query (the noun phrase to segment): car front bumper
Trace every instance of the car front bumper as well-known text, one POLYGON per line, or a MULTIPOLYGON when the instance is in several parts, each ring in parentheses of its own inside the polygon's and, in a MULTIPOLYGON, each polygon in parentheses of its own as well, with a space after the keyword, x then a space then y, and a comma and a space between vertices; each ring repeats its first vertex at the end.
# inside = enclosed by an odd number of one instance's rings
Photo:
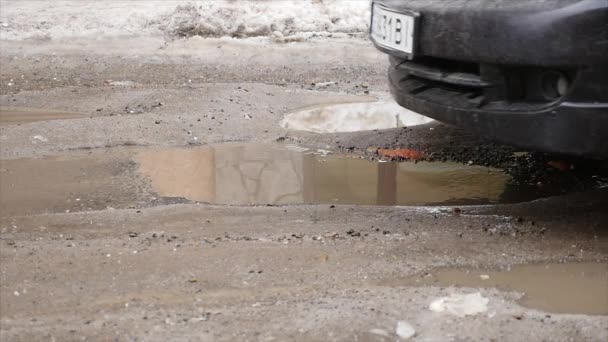
POLYGON ((608 157, 608 20, 608 1, 594 0, 509 1, 465 0, 448 1, 432 0, 377 0, 380 5, 395 11, 414 11, 420 14, 414 59, 410 60, 375 43, 379 49, 391 55, 389 73, 391 93, 400 105, 435 119, 460 126, 497 140, 523 147, 568 154, 604 158, 608 157), (552 75, 561 75, 568 80, 566 91, 554 97, 547 94, 546 79, 552 75))

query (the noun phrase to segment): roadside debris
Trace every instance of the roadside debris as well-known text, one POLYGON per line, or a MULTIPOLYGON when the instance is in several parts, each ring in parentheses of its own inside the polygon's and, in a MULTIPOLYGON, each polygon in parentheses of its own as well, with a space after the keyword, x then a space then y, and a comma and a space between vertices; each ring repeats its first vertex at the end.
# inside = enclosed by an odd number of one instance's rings
POLYGON ((396 330, 396 334, 402 339, 408 339, 412 337, 416 334, 416 332, 413 326, 407 322, 405 321, 398 321, 397 324, 396 330))
POLYGON ((48 142, 48 139, 43 136, 39 135, 35 135, 34 137, 33 135, 33 139, 37 141, 46 142, 48 142))
POLYGON ((390 335, 387 330, 381 329, 379 329, 375 328, 377 329, 371 329, 369 332, 372 334, 385 337, 390 337, 390 335))
POLYGON ((388 158, 392 160, 400 160, 404 159, 409 160, 419 160, 423 159, 424 155, 422 152, 413 149, 403 148, 398 149, 378 149, 377 152, 380 156, 388 158))
POLYGON ((488 311, 487 310, 487 306, 489 299, 485 298, 478 292, 474 293, 468 294, 455 294, 445 297, 441 297, 431 302, 429 306, 429 309, 434 312, 445 312, 460 317, 471 316, 488 311))
POLYGON ((121 81, 118 81, 106 80, 105 83, 110 86, 125 87, 131 87, 136 85, 136 83, 132 81, 125 80, 121 81))
POLYGON ((338 84, 338 82, 330 81, 326 81, 328 82, 320 82, 314 83, 316 82, 311 83, 311 86, 319 88, 323 88, 338 84))

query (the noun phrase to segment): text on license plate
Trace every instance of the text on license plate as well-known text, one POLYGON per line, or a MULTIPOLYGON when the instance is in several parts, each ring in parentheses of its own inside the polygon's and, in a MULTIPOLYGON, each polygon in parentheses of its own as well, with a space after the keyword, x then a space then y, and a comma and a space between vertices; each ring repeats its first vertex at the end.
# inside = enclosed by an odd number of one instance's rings
POLYGON ((409 14, 398 13, 386 10, 374 3, 371 27, 371 35, 377 44, 396 50, 404 52, 408 54, 412 54, 414 45, 414 33, 415 17, 409 14))

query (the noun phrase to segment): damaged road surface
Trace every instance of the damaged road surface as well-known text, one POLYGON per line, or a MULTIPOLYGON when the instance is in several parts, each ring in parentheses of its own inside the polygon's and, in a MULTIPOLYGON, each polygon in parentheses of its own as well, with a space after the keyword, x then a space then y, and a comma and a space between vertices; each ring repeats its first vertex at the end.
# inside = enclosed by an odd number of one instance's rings
POLYGON ((365 42, 357 39, 286 44, 219 39, 133 42, 139 49, 118 49, 130 42, 84 42, 59 43, 54 40, 3 42, 0 54, 0 340, 236 341, 452 341, 475 340, 518 341, 603 341, 608 339, 608 226, 606 166, 596 161, 565 160, 486 142, 457 129, 404 112, 388 103, 383 56, 365 42))

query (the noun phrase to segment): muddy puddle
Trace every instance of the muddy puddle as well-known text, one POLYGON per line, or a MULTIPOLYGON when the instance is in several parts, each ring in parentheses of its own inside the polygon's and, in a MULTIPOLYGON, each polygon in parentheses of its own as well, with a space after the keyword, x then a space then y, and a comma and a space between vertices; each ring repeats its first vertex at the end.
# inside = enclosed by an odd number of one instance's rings
POLYGON ((74 119, 86 117, 86 114, 78 113, 42 109, 7 107, 0 107, 0 125, 6 125, 21 124, 40 121, 58 120, 67 119, 74 119))
POLYGON ((464 268, 446 268, 434 270, 424 275, 419 275, 400 281, 390 282, 394 285, 436 286, 446 287, 450 286, 478 288, 495 288, 506 291, 516 291, 524 294, 520 301, 520 305, 548 312, 561 313, 604 315, 608 315, 608 264, 588 262, 586 263, 546 263, 511 266, 510 270, 498 271, 488 271, 464 268))
POLYGON ((522 194, 509 187, 509 177, 495 169, 451 163, 385 163, 339 155, 327 155, 322 151, 295 146, 273 147, 266 145, 251 145, 227 144, 214 146, 182 149, 147 150, 137 153, 135 157, 141 175, 148 179, 153 190, 161 196, 172 197, 184 197, 191 200, 211 203, 237 205, 264 204, 347 204, 378 205, 421 205, 502 203, 533 198, 533 194, 528 193, 522 194))
POLYGON ((61 156, 0 161, 0 208, 3 217, 44 212, 57 212, 140 207, 162 203, 191 201, 233 205, 326 204, 395 205, 458 205, 519 202, 537 198, 538 194, 510 184, 508 176, 495 169, 451 163, 395 163, 371 161, 350 156, 329 154, 325 151, 296 146, 245 144, 221 144, 188 148, 143 148, 129 147, 89 151, 79 151, 61 156))
POLYGON ((293 130, 308 131, 318 133, 353 132, 358 131, 404 127, 409 127, 433 122, 433 120, 401 107, 393 102, 363 102, 361 103, 355 103, 339 104, 313 107, 287 114, 281 123, 282 127, 289 130, 293 130))
POLYGON ((132 161, 131 154, 128 150, 115 149, 107 152, 75 152, 67 156, 60 156, 26 159, 0 160, 0 217, 20 215, 106 209, 107 207, 124 208, 131 206, 139 206, 149 199, 143 196, 145 183, 139 180, 135 172, 136 164, 132 161))

